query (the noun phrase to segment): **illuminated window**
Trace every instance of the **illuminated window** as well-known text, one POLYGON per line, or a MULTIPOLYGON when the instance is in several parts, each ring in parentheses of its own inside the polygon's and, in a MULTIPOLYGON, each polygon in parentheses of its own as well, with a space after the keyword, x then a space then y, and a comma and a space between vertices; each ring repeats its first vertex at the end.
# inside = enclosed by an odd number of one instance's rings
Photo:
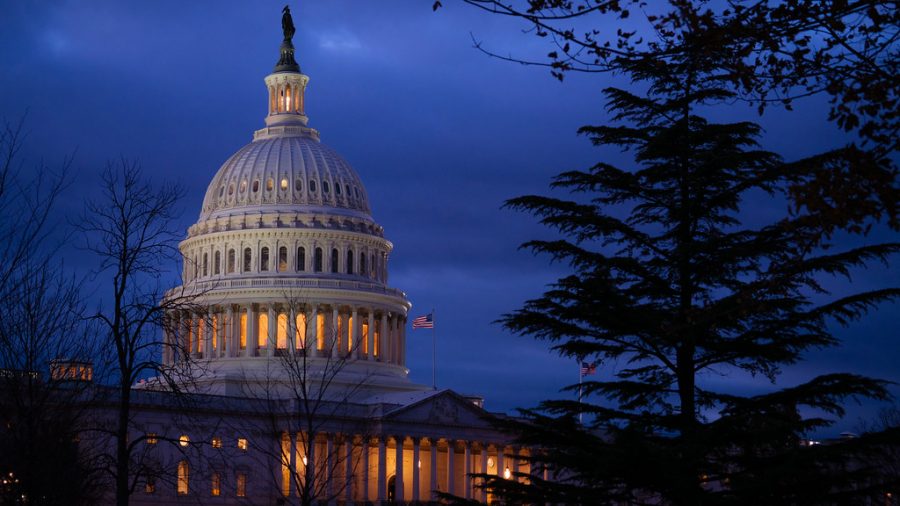
POLYGON ((250 248, 244 248, 243 265, 243 272, 250 272, 252 265, 252 252, 250 248))
POLYGON ((235 271, 236 258, 236 254, 234 249, 230 249, 228 252, 227 263, 227 273, 234 273, 235 271))
POLYGON ((237 441, 237 448, 243 451, 247 451, 248 447, 248 440, 245 438, 238 438, 237 441))
POLYGON ((246 473, 242 472, 238 472, 236 475, 236 495, 239 497, 246 497, 246 493, 247 477, 246 473))
POLYGON ((220 437, 216 436, 214 436, 211 441, 211 444, 212 448, 217 448, 217 449, 222 447, 222 441, 220 437))
POLYGON ((335 248, 333 248, 331 254, 331 272, 333 273, 337 273, 338 271, 338 250, 335 248))
POLYGON ((346 270, 347 274, 353 274, 353 251, 348 249, 347 253, 346 266, 346 270))
POLYGON ((288 188, 289 184, 287 179, 286 178, 282 178, 280 184, 280 188, 282 191, 286 191, 288 188))
POLYGON ((260 270, 264 272, 269 270, 269 247, 262 247, 260 254, 260 270))
POLYGON ((147 444, 154 445, 158 443, 158 437, 156 433, 150 432, 145 435, 145 440, 147 444))
POLYGON ((187 495, 189 492, 189 466, 187 461, 183 460, 179 462, 177 470, 177 495, 187 495))
POLYGON ((287 271, 287 247, 281 246, 278 251, 278 271, 283 272, 287 271))
POLYGON ((305 247, 299 247, 297 253, 297 271, 305 271, 305 261, 306 263, 305 254, 305 247))
POLYGON ((247 184, 246 180, 242 180, 244 181, 241 181, 239 189, 240 193, 244 193, 245 192, 247 188, 247 184))
POLYGON ((221 482, 219 473, 213 472, 211 476, 211 496, 220 496, 221 492, 221 482))
POLYGON ((268 178, 266 184, 266 191, 272 191, 274 188, 274 183, 272 179, 270 178, 268 178))
POLYGON ((310 180, 309 183, 309 191, 314 193, 315 191, 316 193, 316 183, 314 180, 310 180))
POLYGON ((179 445, 183 447, 187 447, 189 444, 190 440, 188 436, 184 434, 179 437, 179 445))
POLYGON ((144 491, 147 494, 154 494, 156 490, 156 485, 154 477, 148 476, 146 479, 144 491))
POLYGON ((212 272, 216 275, 220 274, 221 268, 220 270, 221 264, 221 253, 220 251, 216 251, 214 255, 214 272, 212 272))
POLYGON ((321 248, 316 248, 314 254, 314 272, 322 272, 323 268, 323 253, 321 248))
POLYGON ((259 182, 258 180, 254 180, 252 186, 252 190, 254 193, 258 192, 259 188, 259 182))
POLYGON ((239 332, 240 330, 239 342, 239 346, 242 350, 246 348, 247 338, 247 316, 246 312, 242 312, 240 316, 240 325, 239 332))
POLYGON ((258 333, 259 347, 266 347, 268 343, 268 335, 269 331, 268 322, 268 314, 262 311, 257 318, 258 329, 259 329, 258 333))

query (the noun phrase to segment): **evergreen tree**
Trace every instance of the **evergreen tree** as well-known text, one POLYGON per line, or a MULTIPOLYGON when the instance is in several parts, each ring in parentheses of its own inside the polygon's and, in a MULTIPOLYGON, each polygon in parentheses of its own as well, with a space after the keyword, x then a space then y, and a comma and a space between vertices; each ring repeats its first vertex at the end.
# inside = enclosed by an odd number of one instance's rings
POLYGON ((821 281, 830 276, 841 276, 897 253, 900 243, 864 243, 848 247, 834 235, 863 234, 879 219, 896 227, 896 168, 888 161, 852 145, 791 164, 759 147, 760 126, 750 122, 716 123, 701 116, 708 106, 732 101, 736 93, 720 78, 721 63, 734 57, 727 45, 715 44, 700 24, 679 28, 679 52, 670 58, 633 58, 618 63, 644 94, 609 87, 605 92, 614 124, 581 128, 596 145, 616 147, 633 154, 632 165, 621 168, 605 162, 559 175, 551 186, 572 192, 572 199, 528 195, 508 201, 506 206, 531 213, 562 235, 559 240, 534 240, 523 246, 571 266, 572 271, 543 294, 501 320, 509 331, 549 341, 556 352, 576 360, 596 361, 615 373, 611 379, 585 382, 582 401, 546 401, 504 426, 517 433, 522 444, 541 449, 531 456, 531 473, 516 481, 484 475, 489 489, 507 502, 587 504, 810 504, 853 501, 853 497, 882 492, 847 446, 802 447, 801 436, 830 423, 827 416, 843 414, 841 402, 849 397, 886 398, 884 382, 850 374, 828 374, 796 386, 754 396, 740 396, 707 380, 710 376, 749 373, 775 380, 782 368, 799 360, 805 351, 838 344, 829 323, 846 324, 900 293, 900 288, 887 288, 844 295, 830 294, 821 281), (786 207, 782 216, 767 220, 751 207, 763 200, 786 207), (811 408, 824 416, 806 416, 811 408))

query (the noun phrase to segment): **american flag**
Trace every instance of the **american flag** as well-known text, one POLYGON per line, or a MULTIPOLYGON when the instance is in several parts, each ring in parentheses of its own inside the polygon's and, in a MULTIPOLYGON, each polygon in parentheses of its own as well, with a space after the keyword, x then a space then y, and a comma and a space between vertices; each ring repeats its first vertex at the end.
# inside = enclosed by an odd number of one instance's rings
POLYGON ((580 373, 583 376, 591 375, 596 374, 596 367, 597 365, 595 361, 590 363, 586 362, 581 362, 581 366, 580 373))
POLYGON ((429 314, 418 317, 413 320, 412 325, 412 329, 423 328, 434 328, 433 314, 429 312, 429 314))

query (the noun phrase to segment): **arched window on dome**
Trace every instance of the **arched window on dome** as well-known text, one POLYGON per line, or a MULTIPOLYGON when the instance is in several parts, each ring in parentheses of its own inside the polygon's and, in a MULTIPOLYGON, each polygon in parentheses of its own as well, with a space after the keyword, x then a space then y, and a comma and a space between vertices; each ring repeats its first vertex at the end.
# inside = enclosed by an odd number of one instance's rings
POLYGON ((239 189, 240 193, 245 193, 247 188, 247 182, 246 180, 242 180, 240 184, 240 188, 239 189))
POLYGON ((349 198, 352 194, 351 193, 351 189, 349 184, 347 184, 346 186, 345 184, 346 193, 349 198))
POLYGON ((346 273, 349 274, 353 274, 353 251, 348 249, 347 253, 346 266, 346 273))
POLYGON ((266 182, 266 190, 267 192, 271 192, 274 188, 274 184, 273 179, 269 178, 268 178, 266 182))
POLYGON ((280 187, 281 191, 287 191, 289 186, 289 183, 287 178, 282 178, 280 182, 280 187))
POLYGON ((257 192, 259 191, 259 182, 258 180, 254 180, 252 184, 252 192, 256 193, 257 192))
POLYGON ((285 112, 292 112, 292 87, 288 83, 285 90, 285 112))
POLYGON ((316 183, 314 180, 310 180, 309 183, 309 191, 314 193, 315 191, 316 193, 316 183))
POLYGON ((250 272, 252 267, 252 252, 250 248, 245 248, 243 255, 243 272, 250 272))
POLYGON ((323 181, 322 184, 323 189, 323 193, 329 193, 330 191, 329 183, 327 181, 323 181))
POLYGON ((225 187, 221 185, 219 193, 219 198, 223 197, 224 195, 225 187))
POLYGON ((335 186, 335 192, 337 195, 341 195, 341 185, 338 183, 336 183, 335 186))
POLYGON ((260 271, 265 272, 269 270, 269 247, 262 247, 260 253, 260 271))
POLYGON ((215 275, 219 275, 221 272, 221 252, 217 250, 214 254, 213 273, 215 275))
POLYGON ((190 471, 188 461, 183 460, 178 463, 177 472, 177 495, 187 495, 189 492, 189 475, 190 471))
POLYGON ((322 249, 317 247, 314 253, 314 268, 315 272, 323 272, 323 254, 322 249))
POLYGON ((230 183, 228 187, 228 195, 233 195, 234 191, 234 183, 230 183))
POLYGON ((236 265, 236 254, 234 249, 229 249, 227 255, 227 261, 226 272, 230 274, 235 272, 236 265))
POLYGON ((203 254, 202 273, 203 277, 209 276, 208 275, 208 253, 204 252, 203 254))
POLYGON ((305 271, 306 264, 305 253, 305 247, 299 247, 297 251, 297 262, 296 271, 305 271))
POLYGON ((334 273, 338 273, 338 250, 334 247, 331 252, 331 272, 334 273))
POLYGON ((365 276, 367 272, 367 264, 366 257, 365 253, 364 253, 360 255, 360 266, 359 270, 360 275, 365 276))
POLYGON ((287 271, 287 249, 285 246, 281 246, 278 251, 278 266, 277 268, 279 272, 283 272, 287 271))
POLYGON ((298 180, 295 180, 295 191, 300 192, 302 191, 302 182, 300 179, 296 179, 298 180))

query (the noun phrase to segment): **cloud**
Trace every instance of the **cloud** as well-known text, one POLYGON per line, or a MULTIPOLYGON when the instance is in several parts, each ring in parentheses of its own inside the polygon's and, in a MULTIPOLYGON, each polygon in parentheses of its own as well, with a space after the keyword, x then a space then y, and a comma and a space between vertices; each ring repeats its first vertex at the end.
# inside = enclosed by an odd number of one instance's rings
POLYGON ((356 35, 344 28, 340 28, 333 30, 318 32, 316 36, 320 48, 330 51, 339 52, 354 52, 361 49, 362 45, 356 35))

